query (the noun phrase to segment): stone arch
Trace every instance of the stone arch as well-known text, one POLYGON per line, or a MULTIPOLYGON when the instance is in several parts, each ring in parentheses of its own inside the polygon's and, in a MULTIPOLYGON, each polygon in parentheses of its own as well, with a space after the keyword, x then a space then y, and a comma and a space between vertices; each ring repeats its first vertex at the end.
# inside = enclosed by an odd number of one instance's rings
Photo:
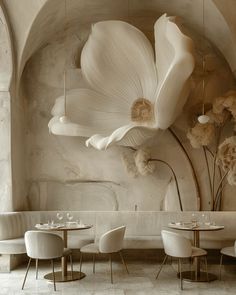
POLYGON ((0 61, 1 65, 0 70, 0 91, 9 91, 12 79, 13 73, 13 58, 12 53, 11 40, 9 28, 5 14, 3 9, 0 3, 0 61))
POLYGON ((10 108, 11 110, 10 101, 10 90, 12 82, 13 74, 13 58, 11 42, 10 32, 8 24, 4 10, 1 3, 0 6, 0 65, 1 63, 0 72, 0 168, 1 172, 0 179, 0 211, 9 211, 13 210, 12 193, 12 184, 11 161, 11 115, 10 108))

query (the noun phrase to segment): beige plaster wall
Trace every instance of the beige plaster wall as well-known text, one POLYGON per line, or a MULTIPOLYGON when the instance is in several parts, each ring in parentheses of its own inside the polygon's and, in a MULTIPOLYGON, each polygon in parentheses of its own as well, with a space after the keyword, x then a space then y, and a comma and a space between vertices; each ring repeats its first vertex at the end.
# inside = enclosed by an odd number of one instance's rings
POLYGON ((0 4, 0 172, 0 211, 12 210, 12 185, 11 162, 11 142, 10 138, 11 130, 10 132, 11 127, 10 98, 10 85, 12 77, 12 53, 11 49, 10 38, 7 21, 4 12, 0 4))
MULTIPOLYGON (((62 83, 65 64, 69 65, 68 76, 68 89, 78 88, 82 84, 80 73, 77 67, 81 49, 88 35, 89 29, 87 25, 84 30, 77 31, 75 27, 71 27, 66 37, 63 30, 43 48, 38 51, 29 61, 25 70, 22 81, 23 89, 22 99, 25 103, 26 119, 27 185, 28 207, 35 210, 55 210, 60 209, 75 210, 135 210, 135 206, 139 210, 180 210, 175 185, 170 171, 158 162, 156 172, 152 175, 133 178, 127 174, 121 158, 122 153, 128 152, 126 148, 115 147, 105 151, 97 151, 85 147, 85 138, 62 137, 49 134, 47 125, 50 118, 50 111, 56 98, 63 93, 62 83)), ((192 78, 193 89, 183 114, 176 122, 173 128, 186 149, 195 169, 199 186, 199 192, 192 172, 190 163, 178 142, 169 131, 159 132, 155 138, 144 144, 151 149, 152 156, 166 161, 174 168, 178 179, 184 210, 197 210, 200 205, 199 196, 201 196, 201 209, 207 210, 211 209, 211 199, 204 160, 202 150, 193 150, 190 146, 186 137, 186 133, 189 127, 189 116, 194 105, 202 102, 201 89, 202 60, 199 51, 203 41, 206 46, 206 53, 209 57, 208 68, 208 77, 206 82, 207 99, 210 101, 216 96, 232 87, 234 81, 230 70, 224 59, 212 46, 209 42, 205 41, 197 34, 186 28, 190 32, 196 43, 196 55, 197 65, 192 78)), ((148 26, 147 30, 151 32, 152 28, 148 26)))
MULTIPOLYGON (((12 28, 16 55, 17 76, 16 83, 17 87, 12 102, 12 145, 14 205, 15 209, 30 208, 50 209, 63 208, 84 210, 92 205, 94 210, 98 210, 102 207, 108 210, 133 210, 137 204, 139 210, 158 210, 163 208, 164 201, 173 195, 171 206, 178 207, 175 190, 170 173, 163 167, 159 167, 154 175, 134 179, 126 175, 120 156, 123 148, 114 148, 106 152, 99 152, 84 148, 84 138, 61 138, 49 135, 47 126, 50 116, 50 111, 56 97, 62 94, 62 74, 64 67, 64 55, 63 47, 65 40, 62 32, 64 24, 64 0, 4 0, 12 28), (22 81, 19 76, 24 69, 22 81), (24 203, 27 196, 28 204, 24 203), (26 61, 29 61, 24 71, 26 61), (96 191, 99 195, 96 199, 96 191)), ((80 50, 88 34, 92 22, 108 19, 122 19, 130 22, 142 30, 153 41, 153 23, 163 12, 183 16, 186 27, 202 33, 202 1, 182 0, 159 1, 123 0, 67 0, 71 55, 78 51, 77 62, 80 50)), ((148 143, 152 150, 152 154, 169 161, 174 167, 178 177, 185 209, 193 210, 199 207, 197 190, 192 176, 189 162, 179 145, 169 133, 165 132, 148 143)), ((235 44, 233 36, 234 19, 227 9, 223 9, 218 1, 207 0, 206 10, 207 26, 206 35, 225 56, 233 71, 235 68, 235 44)), ((202 151, 191 150, 185 136, 188 125, 188 115, 200 94, 199 65, 193 77, 193 91, 187 104, 183 115, 175 124, 175 130, 187 150, 196 171, 200 188, 202 209, 209 209, 211 205, 206 177, 206 167, 202 157, 202 151)), ((217 60, 209 74, 208 93, 208 100, 232 87, 232 76, 224 61, 217 60)), ((80 83, 79 72, 75 69, 70 72, 69 88, 77 88, 80 83)), ((224 208, 231 209, 236 207, 233 198, 227 196, 224 208)), ((196 34, 196 43, 200 45, 202 41, 196 34)), ((234 195, 234 188, 231 188, 229 196, 234 195)))

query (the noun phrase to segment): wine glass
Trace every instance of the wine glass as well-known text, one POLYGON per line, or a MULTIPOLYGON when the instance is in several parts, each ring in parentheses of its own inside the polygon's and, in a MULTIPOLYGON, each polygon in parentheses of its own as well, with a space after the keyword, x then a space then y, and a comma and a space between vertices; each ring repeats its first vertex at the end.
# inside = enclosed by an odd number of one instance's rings
POLYGON ((197 218, 197 214, 196 213, 192 213, 191 217, 191 221, 193 226, 197 226, 198 219, 197 218))
POLYGON ((59 211, 56 215, 58 220, 61 221, 62 221, 63 217, 63 214, 60 212, 59 211))
POLYGON ((73 218, 73 216, 69 211, 66 215, 68 220, 71 221, 73 218))
POLYGON ((207 225, 208 227, 210 224, 210 217, 208 213, 204 213, 206 214, 202 214, 203 224, 207 225))

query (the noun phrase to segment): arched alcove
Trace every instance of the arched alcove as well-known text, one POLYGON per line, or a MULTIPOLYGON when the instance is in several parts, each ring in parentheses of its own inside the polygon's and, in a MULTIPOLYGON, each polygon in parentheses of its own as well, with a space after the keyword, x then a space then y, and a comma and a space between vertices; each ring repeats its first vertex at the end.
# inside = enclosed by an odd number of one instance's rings
MULTIPOLYGON (((77 163, 71 164, 80 158, 72 153, 84 153, 83 139, 61 139, 53 138, 55 145, 42 147, 42 143, 48 143, 47 123, 50 118, 50 110, 56 97, 62 93, 62 77, 64 57, 63 53, 65 42, 64 28, 65 24, 65 0, 37 0, 33 2, 29 0, 6 0, 6 5, 12 18, 13 29, 15 34, 19 33, 15 39, 17 58, 17 92, 13 101, 12 122, 13 151, 12 153, 15 183, 14 188, 14 199, 17 199, 15 208, 26 207, 24 199, 32 190, 35 197, 35 178, 39 180, 41 189, 45 190, 48 175, 42 166, 45 160, 53 159, 54 163, 60 160, 60 164, 50 167, 58 177, 62 169, 67 181, 94 180, 94 175, 83 174, 86 169, 81 170, 77 163), (26 12, 27 17, 22 18, 20 13, 16 13, 17 7, 23 12, 24 6, 31 8, 26 12), (73 145, 73 152, 71 153, 70 145, 73 145), (36 170, 41 173, 34 175, 36 170), (37 67, 37 61, 41 63, 37 67), (34 187, 30 189, 32 182, 34 187)), ((184 0, 180 1, 172 0, 158 0, 154 1, 126 0, 109 1, 105 0, 67 0, 67 14, 69 43, 77 53, 76 62, 78 62, 81 49, 88 35, 92 23, 103 20, 117 19, 129 22, 145 33, 149 40, 153 41, 153 25, 155 21, 162 13, 166 12, 171 15, 182 16, 185 27, 193 29, 201 35, 203 31, 202 24, 202 0, 184 0)), ((232 70, 235 70, 235 44, 231 35, 232 31, 226 20, 224 11, 218 9, 218 1, 208 0, 206 4, 206 28, 205 32, 206 36, 221 52, 227 60, 232 70)), ((87 155, 95 161, 99 158, 99 160, 114 162, 114 153, 117 161, 118 152, 108 152, 104 155, 89 151, 87 155)), ((69 78, 69 88, 76 88, 80 82, 76 67, 69 78)), ((185 141, 185 135, 181 132, 181 119, 176 126, 182 141, 185 141)), ((99 176, 107 176, 105 172, 99 170, 99 176)), ((64 178, 60 178, 60 183, 66 183, 64 178)), ((50 181, 55 182, 59 180, 51 177, 50 181)), ((86 168, 87 162, 83 160, 86 168)))
MULTIPOLYGON (((50 110, 53 105, 55 98, 63 93, 62 81, 65 59, 70 60, 72 67, 68 74, 68 86, 71 90, 80 86, 80 76, 77 67, 81 49, 88 36, 91 24, 99 20, 119 19, 129 22, 141 29, 152 42, 153 40, 153 25, 156 19, 164 12, 175 15, 182 15, 184 25, 190 32, 193 27, 202 35, 201 8, 202 1, 183 1, 184 5, 180 6, 177 1, 153 1, 152 4, 137 1, 119 1, 81 1, 67 0, 69 29, 65 35, 64 1, 57 1, 58 5, 54 7, 54 1, 50 0, 45 4, 35 20, 28 35, 21 66, 28 60, 21 81, 24 87, 23 98, 27 121, 25 145, 26 157, 26 178, 28 183, 27 192, 31 206, 35 209, 54 209, 61 208, 62 203, 74 199, 77 192, 79 202, 77 209, 83 208, 82 203, 86 182, 90 188, 92 182, 105 183, 104 195, 109 195, 106 183, 111 182, 111 198, 115 194, 121 210, 132 210, 137 205, 139 210, 160 210, 165 196, 169 199, 171 195, 175 195, 175 187, 171 181, 171 174, 163 167, 158 166, 159 172, 152 176, 135 179, 129 178, 120 162, 121 149, 116 148, 103 153, 84 148, 84 138, 67 138, 53 136, 48 134, 47 124, 50 118, 50 110), (188 7, 193 13, 193 19, 187 13, 188 7), (74 65, 72 62, 74 55, 77 54, 74 65), (67 49, 67 54, 65 58, 65 45, 67 49), (38 32, 39 23, 42 28, 38 32)), ((157 137, 154 143, 157 148, 152 151, 158 155, 158 144, 161 146, 159 153, 166 160, 172 161, 180 181, 181 192, 184 196, 187 210, 199 208, 198 192, 195 186, 190 165, 184 156, 181 147, 170 135, 164 134, 160 143, 157 137), (191 201, 186 201, 189 194, 191 201), (188 171, 185 176, 183 171, 188 171)), ((176 125, 181 141, 186 141, 183 133, 181 119, 176 125)), ((194 155, 199 174, 204 170, 204 163, 197 163, 198 154, 194 155)), ((203 204, 203 208, 209 208, 207 197, 203 204)), ((207 188, 202 189, 207 196, 207 188)), ((65 204, 72 206, 74 202, 65 204)), ((96 210, 96 202, 92 203, 96 210)), ((106 209, 111 210, 110 204, 106 209)), ((204 177, 199 181, 204 182, 204 177)), ((219 13, 216 7, 213 8, 219 13)), ((231 72, 227 69, 227 73, 231 72)))

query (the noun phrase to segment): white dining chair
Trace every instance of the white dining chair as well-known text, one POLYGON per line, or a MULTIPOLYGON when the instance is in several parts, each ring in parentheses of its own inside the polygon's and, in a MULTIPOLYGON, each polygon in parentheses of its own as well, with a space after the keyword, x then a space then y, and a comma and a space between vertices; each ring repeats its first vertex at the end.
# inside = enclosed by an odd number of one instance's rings
POLYGON ((180 286, 182 291, 183 289, 182 266, 182 260, 186 258, 190 258, 192 262, 192 260, 196 257, 201 257, 201 256, 205 258, 205 262, 206 270, 207 281, 209 281, 208 276, 207 264, 207 260, 206 257, 207 253, 208 252, 203 249, 191 246, 191 241, 185 237, 177 233, 165 230, 162 230, 161 232, 164 248, 165 256, 163 261, 157 274, 156 279, 157 279, 162 269, 162 268, 166 262, 168 257, 178 258, 178 265, 180 280, 180 286))
POLYGON ((64 248, 63 244, 63 239, 59 236, 53 233, 42 231, 27 231, 24 236, 27 254, 29 258, 29 261, 27 267, 26 272, 22 286, 22 290, 23 290, 32 259, 36 259, 36 280, 38 276, 38 260, 51 260, 52 266, 53 275, 54 291, 56 291, 55 277, 54 264, 54 259, 59 258, 66 256, 70 256, 71 268, 72 274, 73 276, 72 250, 67 248, 64 248))
POLYGON ((221 272, 223 260, 223 257, 224 255, 227 256, 234 258, 236 258, 236 240, 234 243, 234 246, 222 248, 220 252, 221 253, 220 262, 220 274, 219 276, 221 280, 221 272))
POLYGON ((105 254, 109 254, 110 268, 111 283, 113 283, 112 259, 112 254, 115 253, 119 253, 122 262, 128 274, 129 272, 127 266, 125 262, 121 251, 122 249, 124 236, 126 227, 125 226, 121 226, 121 227, 116 228, 109 231, 103 234, 100 238, 98 243, 93 243, 83 246, 80 250, 81 254, 80 259, 80 273, 82 269, 82 258, 84 253, 88 253, 93 254, 93 273, 95 273, 95 257, 96 255, 101 253, 105 254))

